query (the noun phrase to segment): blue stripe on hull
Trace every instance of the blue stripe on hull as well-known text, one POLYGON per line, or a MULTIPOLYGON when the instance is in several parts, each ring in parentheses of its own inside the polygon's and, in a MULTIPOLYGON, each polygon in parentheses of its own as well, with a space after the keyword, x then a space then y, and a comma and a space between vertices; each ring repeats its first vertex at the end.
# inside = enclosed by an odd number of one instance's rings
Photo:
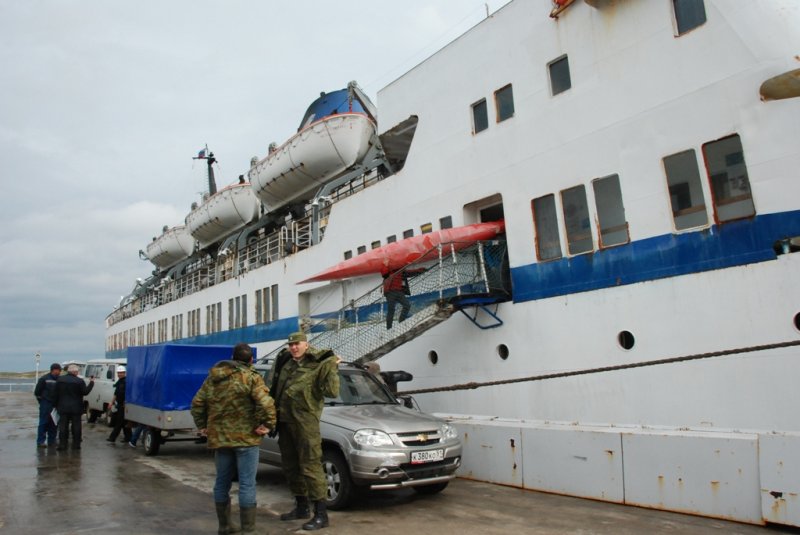
POLYGON ((569 258, 512 268, 513 295, 515 303, 687 274, 725 268, 775 259, 774 243, 779 240, 800 235, 800 211, 763 215, 752 219, 737 221, 699 231, 673 235, 664 235, 569 258))

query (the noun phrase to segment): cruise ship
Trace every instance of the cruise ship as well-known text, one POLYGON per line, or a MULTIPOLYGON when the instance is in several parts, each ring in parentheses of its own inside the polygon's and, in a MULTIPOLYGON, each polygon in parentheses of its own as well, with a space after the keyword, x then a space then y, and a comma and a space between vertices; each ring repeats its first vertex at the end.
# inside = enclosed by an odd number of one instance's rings
POLYGON ((309 333, 311 344, 334 348, 346 361, 377 361, 383 370, 407 370, 414 380, 397 385, 426 411, 449 417, 461 432, 465 452, 459 476, 529 489, 760 524, 800 525, 800 284, 800 37, 800 3, 792 0, 513 0, 378 92, 374 104, 353 81, 320 96, 302 114, 298 130, 242 166, 240 180, 217 191, 213 153, 197 154, 209 167, 209 190, 183 221, 172 222, 140 252, 153 269, 107 316, 106 356, 124 356, 128 347, 156 343, 216 344, 251 343, 266 357, 299 328, 309 333), (382 292, 383 276, 403 278, 405 298, 389 307, 382 292))

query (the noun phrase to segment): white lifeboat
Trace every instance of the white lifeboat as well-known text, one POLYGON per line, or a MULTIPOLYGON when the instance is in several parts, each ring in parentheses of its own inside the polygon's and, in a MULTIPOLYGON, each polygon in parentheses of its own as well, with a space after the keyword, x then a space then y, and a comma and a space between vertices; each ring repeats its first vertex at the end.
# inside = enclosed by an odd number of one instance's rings
POLYGON ((249 183, 241 183, 228 186, 214 194, 187 215, 185 222, 189 232, 200 244, 201 248, 207 247, 246 225, 259 216, 260 203, 249 183))
POLYGON ((310 124, 251 168, 248 175, 253 189, 269 211, 274 211, 281 207, 296 201, 308 199, 313 192, 363 159, 369 148, 369 141, 375 130, 375 124, 364 113, 341 113, 328 116, 310 124))
POLYGON ((163 270, 167 269, 192 255, 195 248, 195 241, 190 234, 188 230, 184 225, 169 228, 165 227, 163 233, 146 246, 146 256, 155 266, 163 270))

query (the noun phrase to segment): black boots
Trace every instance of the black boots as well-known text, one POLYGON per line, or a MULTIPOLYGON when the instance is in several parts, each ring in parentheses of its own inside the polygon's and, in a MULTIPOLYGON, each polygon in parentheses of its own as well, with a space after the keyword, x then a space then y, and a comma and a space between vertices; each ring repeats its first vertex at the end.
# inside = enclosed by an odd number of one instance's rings
POLYGON ((295 496, 295 507, 292 511, 280 515, 280 520, 284 521, 300 519, 305 519, 310 517, 309 504, 306 496, 295 496))
POLYGON ((240 507, 241 532, 244 533, 255 533, 256 513, 256 506, 244 508, 245 507, 240 507))
POLYGON ((329 522, 326 507, 326 502, 323 500, 314 502, 315 513, 313 518, 302 526, 304 530, 317 530, 329 526, 329 522))
POLYGON ((230 501, 222 503, 216 502, 215 503, 219 524, 218 535, 226 535, 235 533, 239 533, 239 527, 231 523, 231 508, 230 501))

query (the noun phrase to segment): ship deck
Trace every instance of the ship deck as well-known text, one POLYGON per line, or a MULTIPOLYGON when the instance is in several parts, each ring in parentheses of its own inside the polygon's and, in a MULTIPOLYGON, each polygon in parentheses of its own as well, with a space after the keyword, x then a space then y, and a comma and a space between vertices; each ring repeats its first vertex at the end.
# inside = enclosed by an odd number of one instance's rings
MULTIPOLYGON (((31 393, 0 393, 0 533, 115 533, 119 534, 214 533, 217 527, 211 494, 214 476, 213 455, 205 446, 186 442, 167 442, 156 457, 146 457, 141 447, 134 450, 123 443, 110 444, 105 441, 110 429, 101 424, 84 424, 84 444, 80 451, 57 452, 54 448, 36 448, 37 407, 31 393)), ((778 527, 770 529, 725 521, 554 495, 459 479, 437 496, 417 496, 412 490, 373 492, 350 510, 330 512, 331 526, 321 533, 350 535, 374 530, 381 533, 528 533, 659 534, 663 533, 728 534, 799 533, 778 527)), ((280 470, 262 464, 258 473, 258 532, 297 533, 302 522, 279 522, 278 513, 289 510, 293 502, 280 470)))

